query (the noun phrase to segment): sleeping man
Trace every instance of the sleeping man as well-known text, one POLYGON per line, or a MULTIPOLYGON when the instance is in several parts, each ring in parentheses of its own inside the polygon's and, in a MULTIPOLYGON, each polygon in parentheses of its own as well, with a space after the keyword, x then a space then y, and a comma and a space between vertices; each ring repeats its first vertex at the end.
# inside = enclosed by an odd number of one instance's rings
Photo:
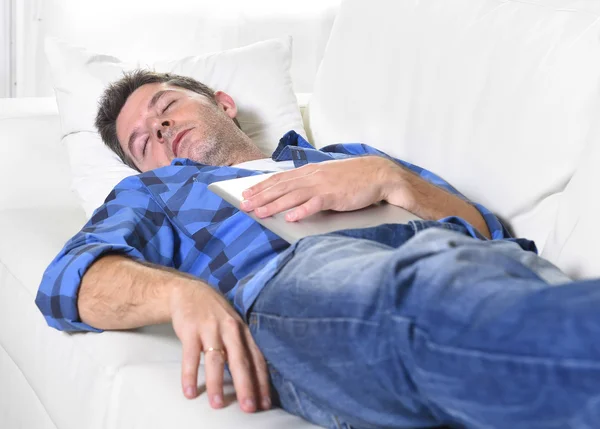
POLYGON ((279 406, 320 426, 336 428, 544 428, 597 428, 600 400, 600 281, 572 282, 553 265, 536 256, 533 242, 512 239, 496 217, 482 206, 471 203, 437 175, 361 144, 336 144, 317 151, 295 132, 285 134, 269 160, 237 126, 235 100, 190 78, 139 70, 108 86, 101 100, 96 125, 105 143, 140 174, 121 181, 78 234, 72 238, 46 270, 35 301, 51 327, 68 331, 119 330, 170 322, 183 345, 182 390, 187 399, 196 397, 200 355, 204 352, 207 395, 213 408, 223 407, 223 370, 230 370, 240 407, 248 413, 279 406), (285 218, 293 223, 322 210, 352 211, 382 201, 405 208, 424 220, 307 237, 292 246, 206 189, 209 183, 268 171, 280 172, 244 192, 243 210, 264 217, 290 209, 285 218))

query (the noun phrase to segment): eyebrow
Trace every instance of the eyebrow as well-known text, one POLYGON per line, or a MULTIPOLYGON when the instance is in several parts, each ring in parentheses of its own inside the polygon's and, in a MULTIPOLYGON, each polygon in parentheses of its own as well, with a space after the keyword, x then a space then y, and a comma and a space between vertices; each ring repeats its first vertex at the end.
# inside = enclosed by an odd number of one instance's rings
POLYGON ((148 105, 148 110, 152 109, 163 95, 166 93, 170 92, 174 92, 171 90, 161 90, 154 94, 154 95, 151 99, 148 105))
MULTIPOLYGON (((155 93, 151 99, 148 104, 148 110, 152 109, 157 103, 163 95, 169 92, 173 92, 173 90, 162 90, 155 93)), ((128 143, 128 149, 130 154, 135 157, 132 150, 133 144, 135 140, 136 140, 140 133, 137 127, 132 133, 129 138, 128 143)))

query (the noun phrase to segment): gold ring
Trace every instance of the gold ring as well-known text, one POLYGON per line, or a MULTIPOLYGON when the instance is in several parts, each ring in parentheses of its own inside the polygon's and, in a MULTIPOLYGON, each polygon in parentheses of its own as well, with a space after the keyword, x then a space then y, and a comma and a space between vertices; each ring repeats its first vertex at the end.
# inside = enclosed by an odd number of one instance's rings
POLYGON ((212 352, 220 352, 224 357, 225 355, 225 351, 221 349, 210 347, 205 351, 205 353, 212 352))

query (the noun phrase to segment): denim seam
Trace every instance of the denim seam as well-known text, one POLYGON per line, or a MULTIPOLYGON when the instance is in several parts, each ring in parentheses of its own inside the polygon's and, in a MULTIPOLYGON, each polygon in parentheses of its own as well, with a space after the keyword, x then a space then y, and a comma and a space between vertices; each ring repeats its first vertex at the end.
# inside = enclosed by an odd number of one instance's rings
POLYGON ((283 383, 284 383, 288 384, 289 390, 293 397, 296 407, 296 409, 300 411, 305 419, 309 419, 309 414, 308 414, 303 406, 302 402, 298 396, 297 389, 296 391, 296 386, 288 380, 287 379, 283 379, 283 383))
POLYGON ((370 322, 359 319, 352 318, 346 317, 334 317, 326 318, 322 317, 306 318, 287 317, 274 314, 266 313, 258 311, 254 311, 251 313, 257 316, 274 319, 284 319, 290 321, 317 322, 347 322, 358 323, 364 325, 375 326, 379 326, 379 322, 370 322))
POLYGON ((439 344, 431 340, 428 332, 421 328, 415 325, 415 332, 422 337, 431 349, 443 353, 450 354, 462 357, 466 356, 481 359, 485 359, 499 361, 518 361, 519 363, 534 364, 542 364, 566 367, 574 367, 580 369, 600 369, 600 363, 587 360, 573 359, 574 358, 566 359, 520 355, 511 355, 497 352, 485 351, 463 347, 456 347, 439 344))
POLYGON ((336 426, 337 429, 344 429, 344 427, 347 429, 352 429, 352 427, 346 423, 342 422, 341 423, 338 415, 332 414, 332 417, 336 426))

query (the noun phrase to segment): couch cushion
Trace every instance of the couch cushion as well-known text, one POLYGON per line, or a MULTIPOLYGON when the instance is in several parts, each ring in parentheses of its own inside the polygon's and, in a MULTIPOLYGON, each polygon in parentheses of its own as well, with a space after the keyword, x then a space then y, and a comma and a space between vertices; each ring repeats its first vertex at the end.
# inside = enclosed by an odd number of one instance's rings
POLYGON ((308 112, 309 136, 318 147, 337 142, 358 141, 373 145, 389 153, 437 172, 471 198, 485 204, 509 222, 517 235, 534 238, 542 248, 553 226, 561 191, 574 173, 584 147, 600 138, 596 124, 600 115, 600 36, 599 3, 590 1, 552 0, 511 1, 503 0, 468 0, 374 1, 346 0, 340 9, 317 79, 308 112))

